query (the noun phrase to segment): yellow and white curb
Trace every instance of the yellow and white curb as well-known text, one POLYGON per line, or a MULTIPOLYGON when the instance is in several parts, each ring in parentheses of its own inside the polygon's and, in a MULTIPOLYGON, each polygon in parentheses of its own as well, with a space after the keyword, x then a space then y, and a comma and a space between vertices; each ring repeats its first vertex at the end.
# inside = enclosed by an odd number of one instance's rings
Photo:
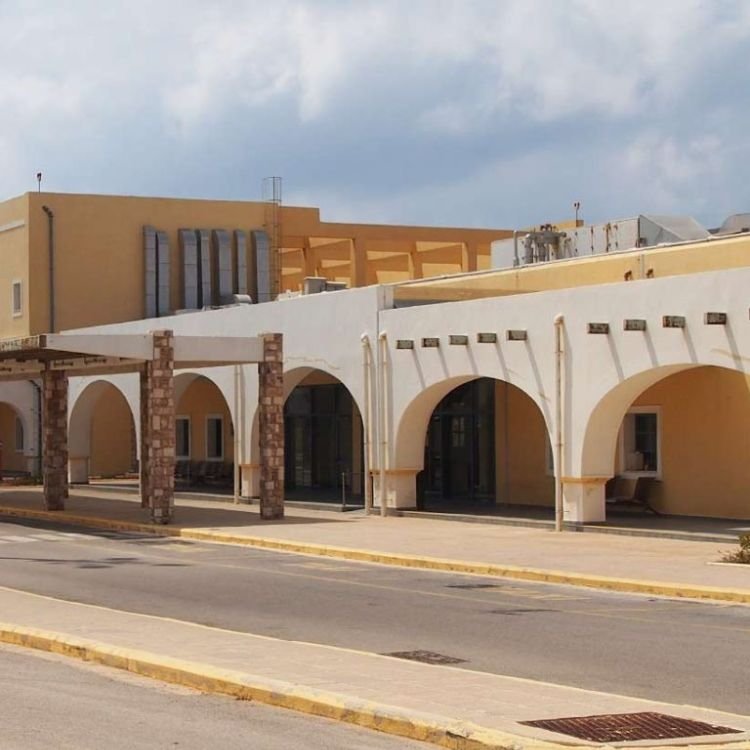
MULTIPOLYGON (((207 693, 226 695, 241 700, 252 701, 351 724, 393 735, 429 743, 452 750, 570 750, 577 747, 594 748, 609 748, 613 746, 572 740, 560 744, 482 727, 473 723, 400 708, 337 693, 235 671, 220 669, 202 663, 171 658, 135 649, 122 648, 59 633, 0 622, 0 642, 49 652, 123 670, 159 681, 180 685, 207 693)), ((682 750, 750 750, 750 741, 720 743, 680 744, 682 750)), ((649 746, 638 743, 639 750, 663 750, 672 744, 649 746)))
POLYGON ((46 651, 123 670, 161 681, 180 685, 208 693, 227 695, 237 699, 257 702, 356 725, 389 734, 430 743, 453 750, 560 750, 566 746, 518 736, 477 726, 471 723, 412 711, 407 712, 400 708, 299 685, 229 670, 218 669, 201 663, 179 660, 133 649, 126 649, 48 631, 20 627, 0 622, 0 642, 46 651))
POLYGON ((386 553, 373 550, 341 547, 263 537, 235 534, 207 529, 195 529, 117 520, 55 512, 0 506, 0 515, 35 520, 39 520, 97 529, 179 538, 273 550, 305 555, 318 556, 399 567, 404 567, 552 584, 559 584, 625 593, 633 593, 675 598, 683 598, 723 603, 750 604, 750 589, 739 589, 602 576, 557 570, 475 562, 399 553, 386 553))

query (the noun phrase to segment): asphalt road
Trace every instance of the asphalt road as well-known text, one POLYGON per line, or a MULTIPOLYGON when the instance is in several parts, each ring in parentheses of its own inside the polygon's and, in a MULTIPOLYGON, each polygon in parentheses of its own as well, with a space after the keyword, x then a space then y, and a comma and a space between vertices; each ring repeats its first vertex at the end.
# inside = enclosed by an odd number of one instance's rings
POLYGON ((426 745, 336 722, 258 704, 205 694, 111 669, 38 652, 0 646, 0 703, 2 707, 2 727, 0 745, 5 750, 133 750, 139 748, 177 748, 181 750, 203 750, 214 747, 223 750, 286 750, 293 747, 314 750, 418 750, 426 745))
POLYGON ((750 651, 750 607, 698 603, 601 592, 554 585, 512 583, 485 578, 388 567, 197 542, 77 529, 71 537, 60 527, 0 522, 0 585, 118 609, 165 616, 252 633, 384 653, 425 650, 460 659, 464 668, 522 677, 638 697, 750 714, 750 692, 745 689, 750 651))

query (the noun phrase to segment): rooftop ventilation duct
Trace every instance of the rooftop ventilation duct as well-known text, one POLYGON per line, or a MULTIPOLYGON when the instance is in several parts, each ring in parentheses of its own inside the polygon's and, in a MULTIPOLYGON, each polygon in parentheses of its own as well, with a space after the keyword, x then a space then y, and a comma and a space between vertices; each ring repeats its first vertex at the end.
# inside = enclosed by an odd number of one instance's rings
POLYGON ((750 213, 739 213, 730 216, 723 222, 721 226, 716 232, 717 235, 724 235, 741 233, 750 231, 750 213))

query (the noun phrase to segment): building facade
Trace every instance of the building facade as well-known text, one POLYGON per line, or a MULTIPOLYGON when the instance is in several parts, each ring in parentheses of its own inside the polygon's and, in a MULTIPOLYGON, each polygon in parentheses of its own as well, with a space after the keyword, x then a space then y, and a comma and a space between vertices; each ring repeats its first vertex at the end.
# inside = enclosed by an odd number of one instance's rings
MULTIPOLYGON (((188 205, 170 224, 163 215, 134 212, 130 229, 112 228, 111 246, 135 247, 127 252, 134 267, 124 269, 122 299, 117 285, 118 253, 101 252, 101 263, 90 267, 84 261, 96 248, 81 240, 78 266, 82 279, 60 284, 55 317, 63 329, 104 336, 173 330, 177 336, 255 336, 266 331, 284 334, 285 468, 287 494, 311 499, 340 499, 342 488, 370 508, 486 511, 494 506, 527 506, 550 512, 557 505, 569 523, 602 522, 607 517, 607 483, 615 477, 631 489, 639 477, 650 480, 650 502, 660 513, 750 519, 750 302, 744 291, 750 281, 750 235, 740 232, 652 247, 619 248, 584 257, 564 257, 502 269, 476 268, 490 261, 467 262, 469 247, 480 239, 468 231, 377 227, 367 244, 364 271, 356 271, 355 239, 375 230, 349 227, 345 243, 328 226, 304 234, 296 227, 282 237, 330 238, 328 261, 315 267, 315 274, 299 263, 316 242, 281 239, 275 255, 283 271, 286 256, 296 255, 291 291, 266 304, 245 304, 238 283, 237 232, 255 229, 239 214, 196 215, 188 205), (221 226, 233 237, 233 298, 197 310, 185 303, 186 229, 221 226), (147 317, 149 228, 165 234, 170 253, 168 309, 158 310, 158 284, 154 288, 158 317, 147 317), (111 264, 101 283, 107 295, 90 300, 102 264, 111 264), (455 258, 458 267, 431 267, 425 259, 455 258), (419 250, 403 251, 407 229, 419 250), (391 281, 399 257, 401 278, 391 281), (311 277, 325 280, 316 286, 303 280, 311 277), (80 311, 72 301, 87 297, 80 311), (354 289, 324 283, 343 281, 354 289), (392 230, 392 251, 384 249, 392 230)), ((187 485, 232 485, 234 464, 239 467, 237 491, 244 497, 257 497, 261 446, 257 410, 258 374, 252 366, 225 366, 176 372, 176 474, 187 485)), ((134 473, 140 457, 140 392, 136 374, 69 378, 69 474, 73 481, 134 473)), ((0 383, 4 470, 32 471, 38 452, 35 382, 0 383)), ((29 320, 10 319, 3 338, 42 332, 49 323, 48 288, 9 264, 9 308, 14 309, 13 283, 17 275, 24 283, 21 305, 29 320)), ((40 269, 49 238, 44 224, 0 230, 0 252, 10 257, 27 252, 40 269), (11 236, 19 230, 37 238, 39 251, 11 236)), ((489 242, 512 236, 504 230, 486 230, 475 257, 489 259, 489 242)), ((43 196, 56 217, 73 209, 43 196)), ((57 234, 57 257, 70 240, 57 234)), ((1 222, 6 228, 13 220, 7 205, 1 222)), ((208 239, 218 257, 222 241, 208 239)), ((87 219, 83 208, 73 227, 87 219)))

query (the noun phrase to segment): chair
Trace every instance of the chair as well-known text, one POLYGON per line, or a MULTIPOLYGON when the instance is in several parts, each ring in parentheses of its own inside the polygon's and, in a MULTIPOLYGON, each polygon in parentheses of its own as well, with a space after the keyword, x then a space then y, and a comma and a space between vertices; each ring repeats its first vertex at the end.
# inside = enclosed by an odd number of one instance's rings
POLYGON ((615 477, 607 482, 605 486, 605 494, 606 502, 612 504, 635 505, 647 510, 656 515, 661 515, 649 502, 649 498, 653 485, 656 480, 652 477, 639 477, 636 481, 631 495, 626 495, 620 494, 621 481, 622 477, 615 477))

